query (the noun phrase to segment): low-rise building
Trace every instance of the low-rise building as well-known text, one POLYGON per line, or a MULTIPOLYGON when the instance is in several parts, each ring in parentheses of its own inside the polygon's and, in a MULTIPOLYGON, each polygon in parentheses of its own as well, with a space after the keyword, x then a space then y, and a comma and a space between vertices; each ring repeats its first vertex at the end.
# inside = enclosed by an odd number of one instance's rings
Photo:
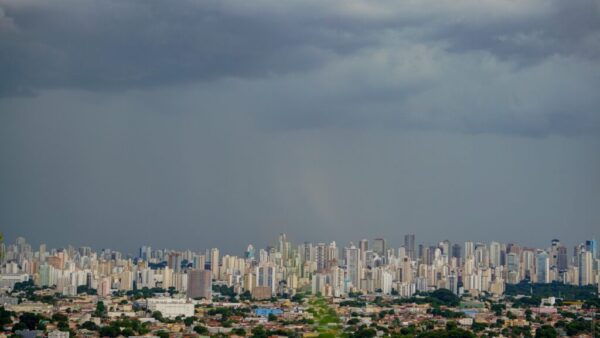
POLYGON ((170 318, 174 318, 178 316, 183 316, 188 317, 194 315, 194 304, 183 299, 163 298, 148 298, 146 301, 147 310, 152 312, 157 311, 161 313, 163 317, 170 318))

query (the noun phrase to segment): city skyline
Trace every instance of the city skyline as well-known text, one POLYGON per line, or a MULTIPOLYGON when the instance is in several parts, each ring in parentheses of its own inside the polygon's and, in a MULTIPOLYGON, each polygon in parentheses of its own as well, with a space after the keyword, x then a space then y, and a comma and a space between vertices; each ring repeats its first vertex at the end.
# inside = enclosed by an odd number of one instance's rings
MULTIPOLYGON (((183 250, 163 249, 142 245, 134 256, 106 248, 98 252, 89 247, 53 248, 41 243, 37 248, 19 236, 14 243, 2 243, 0 287, 11 292, 25 282, 48 288, 55 288, 66 296, 75 296, 92 288, 100 298, 109 298, 120 291, 135 292, 142 286, 148 289, 172 290, 186 295, 188 300, 199 296, 212 301, 213 285, 225 285, 240 294, 247 292, 259 299, 269 299, 277 295, 302 293, 312 289, 310 293, 343 298, 359 291, 369 294, 378 293, 391 296, 412 297, 415 293, 446 289, 458 297, 485 294, 498 297, 503 295, 507 286, 525 283, 546 284, 557 282, 564 285, 599 287, 599 258, 598 241, 589 238, 570 249, 554 238, 547 247, 535 248, 495 241, 489 243, 466 241, 462 244, 443 240, 434 245, 419 244, 414 234, 405 234, 403 246, 396 248, 381 237, 347 244, 320 242, 295 243, 284 233, 280 233, 273 244, 263 248, 248 245, 242 255, 230 255, 215 247, 198 250, 183 250)), ((177 298, 174 303, 186 303, 185 299, 177 298)))
MULTIPOLYGON (((124 253, 134 255, 141 246, 148 245, 154 248, 177 250, 196 250, 209 249, 212 247, 217 247, 229 254, 241 254, 248 245, 252 245, 261 248, 270 246, 275 240, 276 236, 270 239, 265 239, 259 242, 247 242, 237 247, 230 245, 215 245, 215 242, 205 245, 188 246, 181 244, 172 246, 157 244, 153 244, 153 242, 147 242, 131 243, 124 247, 120 247, 108 245, 93 245, 84 241, 76 243, 58 243, 34 240, 36 245, 43 244, 56 248, 65 248, 69 246, 78 247, 90 247, 97 251, 105 249, 117 250, 124 253)), ((502 240, 497 238, 481 239, 450 240, 449 238, 442 238, 437 241, 431 241, 421 240, 417 234, 413 234, 416 236, 416 246, 420 245, 437 245, 440 241, 448 240, 452 244, 464 244, 466 241, 479 242, 488 244, 495 241, 502 243, 513 243, 532 248, 543 248, 557 238, 553 237, 549 237, 545 242, 541 239, 534 241, 541 243, 537 244, 521 240, 502 240)), ((324 242, 328 243, 335 242, 343 246, 352 243, 359 247, 361 240, 373 241, 377 236, 371 238, 365 237, 357 239, 351 239, 347 241, 342 241, 335 238, 316 238, 312 240, 306 239, 300 239, 294 236, 292 237, 299 243, 308 242, 313 243, 324 242)), ((564 241, 559 239, 563 244, 570 248, 580 244, 586 240, 598 240, 594 235, 583 239, 572 241, 564 241)), ((397 248, 404 246, 404 235, 400 235, 396 240, 390 240, 384 236, 383 237, 388 244, 397 248)), ((4 242, 13 242, 20 237, 31 240, 31 236, 18 235, 15 237, 8 237, 4 233, 4 242)))
MULTIPOLYGON (((364 244, 368 250, 377 252, 375 242, 379 240, 383 240, 383 247, 396 251, 403 247, 406 251, 406 256, 410 255, 410 246, 412 245, 414 251, 411 256, 414 260, 417 255, 417 250, 421 247, 439 247, 444 243, 448 243, 447 253, 449 256, 453 254, 454 246, 458 245, 461 253, 464 254, 465 250, 464 244, 468 242, 475 244, 480 243, 491 247, 494 242, 503 246, 510 245, 516 245, 524 249, 543 250, 550 248, 555 242, 568 249, 566 254, 570 257, 573 253, 573 248, 593 242, 597 249, 597 244, 598 240, 594 237, 582 239, 573 244, 567 243, 556 238, 552 239, 543 245, 527 245, 522 242, 516 241, 502 241, 497 239, 485 240, 480 240, 466 239, 462 241, 452 241, 447 238, 432 242, 421 242, 415 234, 407 233, 402 236, 402 243, 395 244, 384 237, 372 238, 362 238, 358 240, 352 240, 345 242, 334 240, 330 240, 320 239, 311 241, 305 240, 292 239, 290 243, 298 245, 303 245, 309 243, 312 245, 323 244, 327 245, 335 243, 338 248, 342 248, 353 246, 362 249, 364 244), (409 239, 412 235, 412 244, 409 244, 409 239)), ((149 250, 162 250, 180 252, 190 251, 195 252, 208 251, 215 248, 219 250, 221 254, 225 254, 237 256, 244 256, 248 247, 252 247, 256 249, 265 249, 277 247, 277 238, 283 235, 288 238, 289 234, 283 233, 279 233, 263 245, 256 243, 248 243, 234 251, 223 250, 221 246, 217 245, 202 247, 171 247, 157 246, 146 243, 141 243, 134 248, 125 250, 114 247, 107 246, 95 247, 88 245, 77 245, 69 244, 62 246, 54 246, 46 242, 32 243, 37 246, 43 246, 48 249, 61 250, 72 248, 76 249, 84 247, 99 252, 106 250, 112 250, 123 253, 132 258, 141 257, 141 249, 146 248, 149 250)), ((4 235, 4 240, 2 244, 9 245, 16 243, 20 240, 28 240, 23 236, 18 236, 12 240, 4 235)), ((600 251, 596 251, 599 260, 600 258, 600 251)))

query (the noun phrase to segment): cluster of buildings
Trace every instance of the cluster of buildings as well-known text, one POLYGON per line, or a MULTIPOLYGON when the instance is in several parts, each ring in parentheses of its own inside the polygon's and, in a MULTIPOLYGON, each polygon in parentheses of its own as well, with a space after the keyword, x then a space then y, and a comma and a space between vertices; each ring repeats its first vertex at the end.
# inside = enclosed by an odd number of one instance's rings
POLYGON ((523 280, 541 283, 559 282, 576 285, 597 284, 599 279, 599 260, 596 240, 588 240, 569 250, 557 240, 553 240, 547 248, 541 249, 497 242, 486 243, 480 242, 451 243, 446 240, 433 245, 416 244, 415 235, 409 234, 404 237, 404 245, 393 249, 383 237, 371 241, 364 239, 341 248, 335 243, 304 243, 295 245, 282 233, 274 246, 257 250, 250 244, 242 256, 222 255, 217 247, 201 252, 188 250, 182 251, 163 249, 154 250, 144 245, 135 256, 108 249, 97 252, 88 247, 49 249, 42 243, 36 250, 23 238, 18 238, 14 244, 2 245, 3 255, 0 273, 0 287, 10 289, 15 283, 31 280, 38 286, 53 286, 65 296, 75 296, 80 288, 95 289, 100 297, 106 297, 118 290, 125 291, 144 288, 172 289, 193 299, 211 299, 213 282, 232 287, 238 295, 248 291, 255 299, 264 299, 279 295, 292 295, 300 291, 327 296, 342 297, 352 292, 356 293, 410 296, 417 292, 445 288, 459 295, 466 293, 476 295, 483 292, 496 295, 502 295, 506 283, 518 283, 523 280))

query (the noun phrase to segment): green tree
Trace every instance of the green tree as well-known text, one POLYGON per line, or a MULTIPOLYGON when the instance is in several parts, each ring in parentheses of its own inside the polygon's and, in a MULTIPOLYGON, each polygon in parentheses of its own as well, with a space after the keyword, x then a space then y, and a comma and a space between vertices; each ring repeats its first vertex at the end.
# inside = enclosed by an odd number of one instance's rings
POLYGON ((532 311, 531 309, 527 309, 525 312, 526 318, 527 321, 531 321, 532 319, 532 311))
POLYGON ((106 325, 101 328, 99 332, 101 337, 117 337, 120 333, 120 329, 111 325, 106 325))
POLYGON ((68 332, 70 329, 68 322, 64 321, 59 321, 57 325, 58 330, 65 332, 68 332))
POLYGON ((567 335, 572 336, 578 335, 578 334, 586 332, 591 332, 591 322, 587 321, 582 318, 578 318, 578 319, 572 321, 566 325, 566 329, 567 335))
POLYGON ((243 328, 239 327, 241 328, 236 328, 232 329, 231 333, 232 332, 235 335, 244 336, 246 335, 246 331, 243 328))
POLYGON ((134 336, 137 334, 132 329, 127 327, 128 328, 124 328, 121 332, 121 336, 122 335, 126 337, 134 336))
POLYGON ((160 338, 169 338, 169 333, 167 331, 161 330, 154 333, 160 338))
POLYGON ((349 319, 347 322, 348 325, 355 325, 361 321, 357 318, 356 317, 349 319))
POLYGON ((503 311, 506 307, 505 304, 501 304, 497 303, 491 305, 491 311, 493 311, 494 312, 496 316, 501 316, 503 311))
POLYGON ((247 290, 245 291, 239 295, 239 299, 242 301, 244 301, 248 300, 248 301, 252 300, 252 296, 250 292, 250 291, 247 290))
POLYGON ((460 298, 457 296, 451 291, 447 289, 442 288, 434 291, 429 296, 439 301, 445 305, 450 306, 458 306, 460 302, 460 298))
POLYGON ((302 293, 296 293, 291 299, 293 302, 302 303, 305 297, 306 296, 302 293))
POLYGON ((536 330, 535 337, 538 338, 556 338, 557 336, 557 332, 552 326, 548 325, 542 325, 541 327, 536 330))
POLYGON ((472 325, 472 327, 473 331, 478 332, 485 330, 486 327, 487 329, 487 325, 483 323, 479 323, 475 322, 472 325))
POLYGON ((36 314, 28 312, 26 312, 19 316, 19 321, 25 325, 29 330, 35 330, 38 325, 40 321, 40 316, 36 314))
POLYGON ((192 316, 193 317, 186 317, 184 320, 184 324, 187 326, 191 326, 194 322, 196 318, 192 316))
POLYGON ((10 311, 6 311, 4 307, 0 307, 0 328, 4 325, 12 323, 12 318, 14 315, 14 313, 10 311))
POLYGON ((98 331, 99 329, 98 325, 91 321, 85 321, 80 327, 80 328, 92 331, 98 331))
POLYGON ((66 315, 58 313, 54 313, 51 318, 53 322, 57 322, 55 323, 62 322, 68 322, 68 318, 66 315))
POLYGON ((251 330, 252 334, 251 338, 264 338, 268 337, 267 333, 263 326, 261 325, 255 327, 251 330))
POLYGON ((97 317, 101 317, 105 316, 106 312, 106 308, 104 302, 102 301, 98 301, 94 315, 97 317))
POLYGON ((200 335, 205 335, 209 333, 208 329, 205 327, 201 325, 198 325, 193 328, 194 331, 200 335))
POLYGON ((165 321, 164 320, 162 313, 159 311, 154 311, 152 314, 152 318, 156 319, 157 320, 163 322, 161 321, 165 321))

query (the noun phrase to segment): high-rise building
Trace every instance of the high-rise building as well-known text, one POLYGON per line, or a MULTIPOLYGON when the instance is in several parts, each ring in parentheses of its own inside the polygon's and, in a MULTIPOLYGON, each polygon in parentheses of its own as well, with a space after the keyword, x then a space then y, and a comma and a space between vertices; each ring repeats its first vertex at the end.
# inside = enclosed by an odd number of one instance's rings
POLYGON ((507 282, 513 284, 517 284, 520 280, 520 266, 519 255, 513 252, 514 253, 508 253, 507 256, 507 272, 508 270, 507 277, 507 282))
POLYGON ((211 300, 212 296, 212 278, 210 270, 197 269, 188 271, 187 276, 188 274, 187 294, 188 298, 203 298, 211 300))
POLYGON ((255 258, 255 250, 252 244, 249 244, 247 248, 245 254, 245 258, 252 260, 256 259, 255 258))
POLYGON ((450 257, 450 247, 451 245, 449 240, 442 240, 438 245, 438 246, 441 250, 442 254, 447 256, 450 257))
POLYGON ((448 289, 454 293, 454 294, 458 295, 458 278, 455 273, 451 273, 448 277, 448 289))
POLYGON ((464 251, 464 258, 466 259, 474 256, 474 243, 471 241, 467 241, 465 242, 464 251))
POLYGON ((536 256, 536 267, 537 283, 550 283, 550 267, 549 256, 546 251, 540 250, 536 256))
POLYGON ((181 272, 182 257, 180 252, 172 252, 168 255, 168 259, 167 261, 168 267, 174 271, 175 272, 181 272))
POLYGON ((413 234, 408 234, 404 236, 404 248, 405 246, 407 256, 410 257, 411 260, 415 260, 416 258, 415 243, 415 235, 413 234))
POLYGON ((360 282, 359 284, 360 278, 359 272, 360 262, 360 256, 359 249, 357 248, 351 243, 350 247, 346 248, 346 266, 348 274, 348 279, 356 289, 360 287, 360 282))
POLYGON ((501 244, 497 242, 493 241, 490 244, 490 266, 493 268, 497 267, 501 265, 501 244))
POLYGON ((476 242, 474 248, 474 256, 476 265, 482 267, 489 267, 489 252, 487 247, 485 243, 481 242, 476 242))
POLYGON ((317 266, 317 272, 321 272, 325 269, 326 265, 326 258, 327 260, 326 253, 326 244, 324 243, 319 243, 316 245, 315 252, 315 258, 317 266))
POLYGON ((281 254, 281 256, 284 262, 289 258, 290 250, 290 243, 287 238, 287 236, 284 232, 279 235, 278 242, 278 250, 281 254))
POLYGON ((149 246, 142 246, 140 248, 138 257, 146 261, 150 260, 151 256, 151 247, 149 246))
POLYGON ((568 269, 568 259, 567 248, 564 246, 559 246, 557 249, 556 265, 557 269, 561 272, 567 271, 568 269))
POLYGON ((597 241, 594 239, 590 240, 586 240, 585 245, 585 250, 591 252, 592 256, 594 259, 598 258, 597 241))
POLYGON ((594 283, 593 266, 593 255, 591 251, 581 251, 579 258, 579 286, 589 285, 594 283))
POLYGON ((256 267, 256 287, 268 287, 273 295, 276 291, 277 284, 276 277, 276 267, 269 263, 265 263, 267 264, 262 264, 256 267))
POLYGON ((332 267, 337 265, 339 257, 339 252, 337 247, 335 241, 332 241, 328 246, 326 250, 326 256, 325 269, 329 271, 332 267))
POLYGON ((533 250, 527 249, 526 250, 522 250, 521 269, 521 276, 522 278, 526 278, 533 281, 533 277, 535 273, 535 254, 533 250))
POLYGON ((307 262, 312 261, 313 257, 313 250, 312 243, 308 242, 305 242, 302 249, 303 249, 303 261, 307 262))
POLYGON ((385 257, 386 249, 386 242, 384 238, 377 238, 373 240, 373 251, 379 255, 381 257, 385 257))
POLYGON ((585 245, 583 244, 579 244, 574 247, 573 254, 573 258, 574 262, 573 262, 575 266, 579 266, 579 260, 581 252, 585 251, 586 249, 585 245))
POLYGON ((369 249, 369 242, 367 239, 363 239, 359 241, 359 247, 361 255, 361 257, 364 261, 365 254, 369 249))
POLYGON ((220 275, 220 260, 219 249, 217 248, 212 248, 210 252, 210 265, 212 274, 214 278, 218 280, 220 275))
POLYGON ((46 251, 46 244, 40 244, 39 249, 39 256, 40 262, 44 262, 45 261, 46 251))
POLYGON ((460 244, 457 243, 452 246, 452 257, 457 259, 457 262, 460 266, 462 254, 461 253, 461 248, 460 244))

